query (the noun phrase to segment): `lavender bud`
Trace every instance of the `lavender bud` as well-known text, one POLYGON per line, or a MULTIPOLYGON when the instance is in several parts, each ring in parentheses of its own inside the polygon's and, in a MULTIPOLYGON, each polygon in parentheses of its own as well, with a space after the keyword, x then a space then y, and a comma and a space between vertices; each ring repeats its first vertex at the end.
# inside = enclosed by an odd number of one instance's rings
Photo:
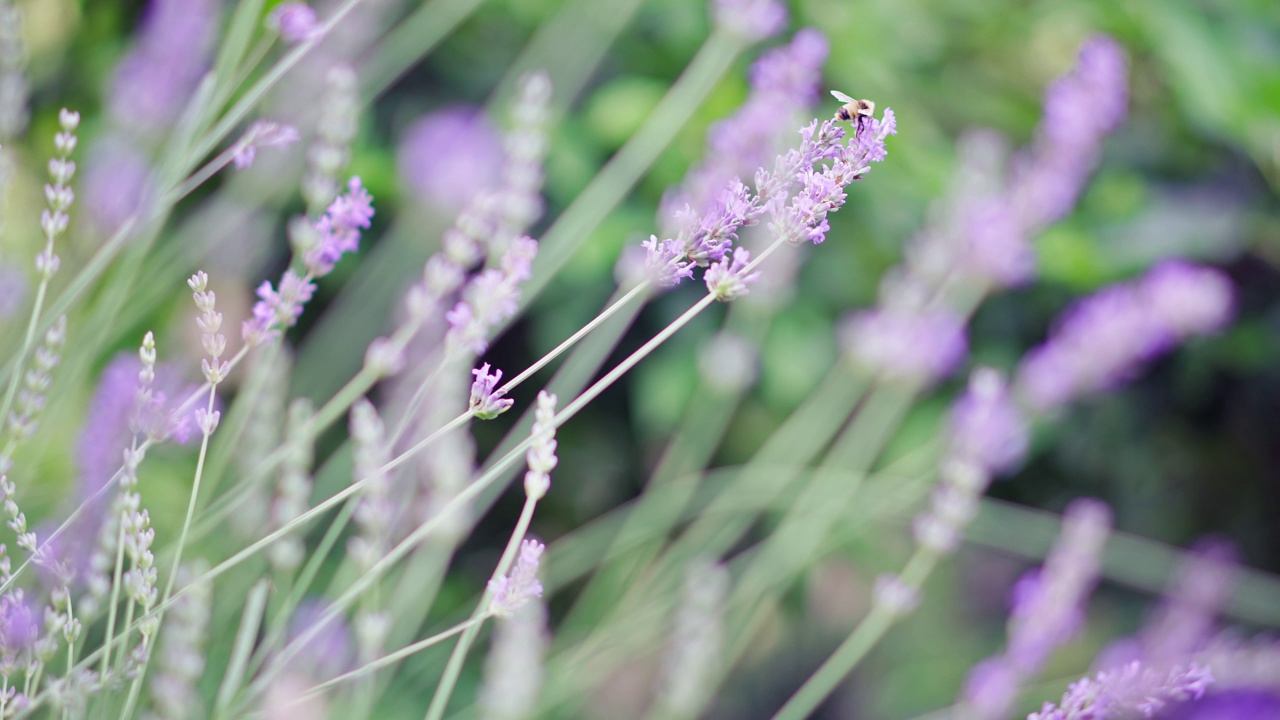
POLYGON ((493 615, 505 618, 532 598, 542 596, 543 588, 537 577, 538 570, 541 556, 545 549, 544 545, 536 540, 526 539, 521 544, 519 554, 514 566, 508 574, 492 580, 488 584, 488 589, 492 596, 490 610, 493 615))

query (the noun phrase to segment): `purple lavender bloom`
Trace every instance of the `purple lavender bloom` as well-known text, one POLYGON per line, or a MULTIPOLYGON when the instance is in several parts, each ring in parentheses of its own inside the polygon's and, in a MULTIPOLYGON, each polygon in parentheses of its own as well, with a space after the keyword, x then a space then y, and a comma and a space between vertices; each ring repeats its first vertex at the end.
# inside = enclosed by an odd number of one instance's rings
POLYGON ((147 7, 135 46, 116 68, 111 95, 111 115, 124 127, 134 129, 143 134, 168 127, 177 116, 207 69, 217 28, 217 4, 212 0, 152 0, 147 7))
MULTIPOLYGON (((1040 711, 1030 714, 1026 720, 1124 720, 1137 717, 1144 718, 1165 717, 1162 711, 1172 705, 1177 707, 1186 703, 1197 704, 1214 680, 1208 668, 1195 663, 1162 671, 1133 662, 1118 670, 1101 672, 1094 678, 1084 678, 1071 684, 1058 705, 1046 702, 1040 711)), ((1232 716, 1254 720, 1252 715, 1232 716)))
POLYGON ((348 193, 337 197, 328 208, 326 212, 314 226, 319 235, 317 245, 304 253, 304 262, 311 277, 322 277, 330 272, 344 254, 358 250, 361 230, 370 227, 373 215, 372 198, 362 185, 359 177, 352 177, 349 182, 348 193))
POLYGON ((844 321, 838 331, 843 348, 857 362, 884 377, 919 382, 928 382, 944 377, 954 371, 967 350, 962 319, 947 311, 915 313, 886 309, 877 309, 857 313, 844 321))
POLYGON ((996 370, 980 367, 972 373, 967 391, 953 406, 950 417, 950 456, 974 463, 993 474, 1006 470, 1021 461, 1028 449, 1029 433, 1027 422, 1013 401, 1005 381, 996 370))
POLYGON ((756 169, 770 162, 802 113, 806 114, 816 101, 821 80, 821 67, 828 54, 827 40, 818 30, 808 28, 798 31, 789 45, 768 51, 750 69, 751 94, 735 115, 712 125, 708 132, 706 157, 701 165, 690 171, 681 188, 663 199, 663 217, 674 217, 681 207, 703 209, 713 206, 717 194, 736 178, 750 176, 756 169))
POLYGON ((732 259, 724 259, 708 268, 703 277, 708 290, 718 300, 728 302, 748 294, 748 286, 758 280, 760 272, 747 273, 746 269, 750 262, 750 255, 747 249, 740 247, 732 253, 732 259))
POLYGON ((1110 509, 1104 504, 1094 499, 1075 500, 1064 512, 1060 538, 1046 560, 1042 571, 1028 574, 1015 586, 1014 605, 1011 611, 1007 657, 1026 674, 1040 668, 1050 652, 1068 640, 1077 631, 1083 616, 1083 605, 1097 579, 1099 555, 1110 531, 1110 509))
POLYGON ((28 649, 36 639, 39 629, 34 615, 25 599, 22 589, 17 589, 0 596, 0 665, 10 666, 23 651, 28 649))
POLYGON ((714 10, 715 23, 749 40, 758 40, 774 35, 782 29, 788 19, 785 7, 775 0, 716 0, 714 10))
POLYGON ((292 44, 298 44, 312 39, 318 35, 321 29, 317 21, 316 13, 310 6, 303 2, 285 2, 275 7, 268 16, 266 23, 268 28, 277 31, 285 42, 292 44))
POLYGON ((256 158, 257 149, 262 148, 285 147, 300 139, 299 132, 292 126, 261 120, 254 123, 246 132, 232 156, 232 161, 237 169, 246 169, 250 167, 256 158))
POLYGON ((483 191, 498 187, 506 160, 501 135, 485 113, 480 108, 456 107, 431 113, 413 123, 405 132, 398 154, 398 167, 401 178, 422 197, 442 207, 457 211, 463 208, 483 191))
POLYGON ((526 236, 513 240, 499 261, 499 267, 486 270, 473 277, 463 289, 462 298, 445 317, 450 327, 448 338, 478 355, 487 349, 489 335, 498 326, 515 315, 518 310, 522 283, 532 275, 531 264, 537 253, 537 242, 526 236))
POLYGON ((496 392, 497 385, 502 376, 501 370, 496 370, 490 375, 490 363, 485 363, 479 368, 473 369, 472 373, 475 377, 471 390, 470 407, 476 418, 483 419, 493 419, 504 412, 514 405, 514 399, 506 398, 496 392))
POLYGON ((720 194, 712 210, 700 218, 688 205, 677 217, 683 228, 677 238, 689 260, 696 264, 704 267, 723 259, 726 251, 737 238, 737 230, 743 226, 753 224, 760 212, 756 207, 749 189, 735 178, 720 194))
POLYGON ((1274 689, 1252 688, 1233 688, 1184 701, 1170 706, 1161 712, 1147 716, 1158 720, 1280 720, 1280 697, 1274 689))
POLYGON ((1062 218, 1075 203, 1087 177, 1097 162, 1103 137, 1117 127, 1124 117, 1127 100, 1127 64, 1123 49, 1113 40, 1104 36, 1095 36, 1082 45, 1075 68, 1070 73, 1054 82, 1045 93, 1044 116, 1031 151, 1016 162, 1011 184, 1013 205, 1026 228, 1033 231, 1062 218))
POLYGON ((1140 288, 1158 323, 1169 329, 1174 336, 1182 338, 1218 331, 1227 324, 1233 313, 1233 291, 1229 280, 1220 271, 1179 260, 1169 260, 1157 264, 1143 279, 1140 288))
POLYGON ((644 266, 650 281, 659 287, 671 287, 677 285, 681 279, 693 277, 693 263, 684 260, 685 254, 679 241, 667 239, 660 242, 655 235, 641 245, 647 252, 644 266))
POLYGON ((269 281, 264 281, 256 291, 260 299, 253 307, 253 318, 244 322, 242 328, 242 335, 247 343, 254 345, 278 336, 281 330, 293 326, 302 313, 303 307, 313 296, 316 288, 315 284, 309 280, 298 275, 290 268, 282 277, 280 290, 276 291, 269 281))
POLYGON ((1035 276, 1036 257, 1021 223, 1005 197, 978 199, 960 209, 960 220, 968 244, 963 259, 969 273, 998 287, 1012 287, 1024 284, 1035 276))
MULTIPOLYGON (((1039 672, 1050 653, 1071 638, 1082 623, 1084 603, 1092 589, 1098 575, 1098 557, 1109 532, 1111 511, 1100 501, 1086 499, 1073 502, 1064 512, 1060 537, 1048 556, 1042 569, 1026 573, 1014 587, 1008 632, 1008 645, 1005 652, 974 667, 964 688, 963 701, 969 716, 979 720, 994 720, 1008 716, 1021 682, 1039 672)), ((1038 720, 1065 720, 1046 714, 1038 720)), ((1079 720, 1095 716, 1081 716, 1079 720)))
POLYGON ((1232 314, 1231 284, 1219 271, 1179 261, 1160 264, 1139 282, 1109 287, 1076 303, 1062 315, 1048 341, 1027 353, 1020 365, 1017 383, 1022 394, 1039 410, 1049 410, 1079 396, 1106 390, 1130 378, 1142 364, 1169 350, 1177 341, 1219 329, 1232 314))
POLYGON ((541 556, 545 549, 545 545, 535 540, 527 539, 522 542, 517 560, 509 574, 492 580, 488 583, 488 590, 492 593, 491 610, 495 616, 508 616, 531 598, 542 596, 543 588, 537 577, 541 556))

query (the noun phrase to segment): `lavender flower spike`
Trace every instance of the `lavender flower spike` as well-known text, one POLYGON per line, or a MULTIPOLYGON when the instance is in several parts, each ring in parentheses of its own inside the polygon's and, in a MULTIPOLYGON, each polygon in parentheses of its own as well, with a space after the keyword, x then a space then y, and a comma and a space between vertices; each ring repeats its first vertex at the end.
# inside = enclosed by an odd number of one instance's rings
POLYGON ((760 272, 747 273, 746 269, 750 260, 750 255, 747 249, 740 247, 733 252, 732 260, 726 258, 708 268, 703 276, 708 290, 718 300, 726 302, 734 300, 747 294, 749 285, 755 282, 760 277, 760 272))
POLYGON ((1139 282, 1112 286, 1082 300, 1064 312, 1049 340, 1027 353, 1019 367, 1017 384, 1022 395, 1039 410, 1049 410, 1079 396, 1106 390, 1131 376, 1143 363, 1170 350, 1178 341, 1220 329, 1231 315, 1233 303, 1230 282, 1219 270, 1179 261, 1167 261, 1156 266, 1139 282))
POLYGON ((266 21, 267 28, 277 31, 284 41, 291 44, 296 44, 310 40, 317 36, 321 30, 317 20, 315 11, 304 2, 286 2, 279 5, 271 12, 266 21))
POLYGON ((555 439, 555 420, 557 396, 543 391, 538 394, 534 426, 531 432, 531 444, 526 454, 528 470, 524 479, 525 492, 528 498, 536 502, 544 497, 550 486, 550 472, 556 467, 558 460, 556 455, 557 443, 555 439))
MULTIPOLYGON (((1146 667, 1135 661, 1118 670, 1101 672, 1094 678, 1084 678, 1071 684, 1057 706, 1046 702, 1041 710, 1027 716, 1027 720, 1122 720, 1135 717, 1150 718, 1171 705, 1201 699, 1214 680, 1210 668, 1194 663, 1162 670, 1146 667)), ((1241 714, 1228 717, 1261 720, 1260 716, 1241 714)))
POLYGON ((319 236, 315 246, 304 253, 304 261, 311 276, 321 277, 331 272, 338 259, 347 252, 354 252, 359 248, 360 230, 369 228, 374 213, 371 196, 363 187, 359 176, 350 178, 347 193, 339 196, 331 203, 326 212, 314 226, 319 236))
POLYGON ((715 21, 720 26, 748 40, 757 40, 772 36, 781 30, 787 21, 787 13, 785 7, 775 0, 716 0, 714 10, 715 21))
POLYGON ((535 540, 527 539, 522 542, 518 558, 514 567, 509 574, 489 581, 488 588, 493 596, 490 607, 492 614, 501 617, 507 617, 531 598, 542 596, 543 588, 537 577, 538 570, 541 556, 546 546, 535 540))
POLYGON ((965 686, 963 700, 968 716, 977 720, 994 720, 1007 717, 1022 679, 1035 676, 1051 652, 1071 638, 1080 627, 1083 617, 1083 605, 1098 576, 1098 557, 1109 533, 1110 512, 1106 505, 1096 500, 1077 500, 1065 510, 1060 538, 1048 556, 1042 569, 1029 572, 1015 586, 1008 632, 1008 647, 1003 655, 984 661, 972 670, 965 686))
POLYGON ((501 394, 496 392, 496 387, 502 376, 501 370, 496 370, 490 375, 490 363, 485 363, 479 368, 473 369, 472 373, 475 377, 471 390, 470 407, 475 417, 486 420, 494 418, 506 411, 514 405, 514 399, 504 398, 501 394))
POLYGON ((693 278, 693 264, 684 259, 684 251, 679 242, 670 239, 659 241, 655 235, 641 244, 646 251, 645 270, 651 281, 659 287, 672 287, 678 284, 682 278, 693 278))
POLYGON ((857 313, 843 323, 839 331, 842 345, 851 358, 871 371, 879 373, 888 378, 917 382, 931 382, 952 372, 964 356, 967 348, 963 322, 957 315, 944 311, 921 313, 892 309, 879 309, 857 313))

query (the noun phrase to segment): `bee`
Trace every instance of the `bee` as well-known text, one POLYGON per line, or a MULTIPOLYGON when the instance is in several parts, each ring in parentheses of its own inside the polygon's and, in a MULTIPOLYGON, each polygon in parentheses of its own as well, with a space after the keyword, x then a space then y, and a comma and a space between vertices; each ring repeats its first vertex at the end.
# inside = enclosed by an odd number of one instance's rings
POLYGON ((864 99, 855 99, 841 92, 832 90, 831 95, 845 104, 836 111, 835 118, 841 121, 853 122, 855 127, 855 135, 860 132, 863 128, 868 127, 873 118, 875 109, 875 102, 864 99))

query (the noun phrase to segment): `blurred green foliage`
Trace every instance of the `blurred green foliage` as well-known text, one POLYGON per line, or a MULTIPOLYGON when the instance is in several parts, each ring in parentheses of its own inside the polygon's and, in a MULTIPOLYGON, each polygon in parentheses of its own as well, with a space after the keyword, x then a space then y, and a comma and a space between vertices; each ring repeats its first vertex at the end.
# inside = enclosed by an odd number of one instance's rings
MULTIPOLYGON (((718 457, 728 463, 745 457, 812 389, 838 355, 831 327, 843 313, 874 301, 877 279, 893 263, 955 171, 954 141, 965 128, 990 127, 1020 146, 1031 139, 1045 85, 1069 66, 1080 41, 1096 31, 1112 34, 1131 52, 1131 118, 1109 142, 1099 171, 1076 212, 1038 240, 1041 283, 991 299, 976 315, 970 338, 974 360, 1008 369, 1074 296, 1132 275, 1159 257, 1176 254, 1223 264, 1239 284, 1240 320, 1228 333, 1184 349, 1123 391, 1071 411, 1037 433, 1035 456, 1016 476, 994 488, 995 496, 1056 512, 1069 498, 1089 493, 1112 503, 1121 529, 1183 546, 1204 532, 1230 535, 1251 565, 1280 571, 1280 453, 1280 69, 1280 4, 1270 0, 1088 0, 1083 2, 954 0, 797 0, 789 27, 817 26, 832 40, 826 84, 895 108, 900 124, 887 161, 853 189, 825 244, 809 249, 792 304, 775 319, 763 344, 759 386, 738 410, 718 457)), ((323 284, 322 300, 337 306, 342 286, 372 254, 393 245, 421 261, 450 217, 422 206, 395 174, 398 133, 421 113, 459 103, 483 103, 498 86, 520 50, 572 0, 489 0, 371 103, 351 166, 377 197, 380 237, 323 284)), ((634 495, 694 397, 697 350, 720 322, 709 316, 677 336, 577 422, 563 429, 556 489, 539 512, 534 532, 551 539, 634 495)), ((610 156, 639 128, 710 32, 703 4, 684 0, 645 0, 595 67, 555 125, 545 190, 550 218, 570 204, 610 156)), ((656 204, 702 154, 706 130, 747 96, 746 69, 757 48, 738 61, 619 208, 597 227, 542 297, 488 356, 500 368, 520 369, 592 317, 613 288, 613 267, 621 250, 656 232, 656 204)), ((858 717, 903 717, 948 703, 969 665, 996 647, 1000 599, 973 600, 959 570, 934 578, 932 598, 916 620, 895 632, 870 668, 831 709, 859 707, 858 717)), ((141 2, 26 0, 35 101, 31 136, 45 143, 61 104, 85 111, 84 142, 93 143, 109 77, 141 13, 141 2)), ((756 717, 745 697, 772 705, 800 680, 799 673, 749 688, 787 661, 810 667, 846 630, 849 618, 784 635, 726 695, 720 717, 756 717)), ((305 350, 295 388, 329 388, 359 358, 364 343, 308 336, 306 327, 291 338, 305 350)), ((502 503, 467 552, 457 587, 446 588, 445 614, 466 601, 468 587, 505 536, 516 508, 502 503)), ((138 328, 183 323, 191 313, 177 274, 168 300, 113 338, 94 365, 135 344, 138 328)), ((953 386, 944 387, 910 416, 888 458, 929 443, 953 386)), ((153 465, 143 485, 149 504, 180 506, 189 467, 177 459, 153 465)), ((658 298, 642 315, 614 359, 639 344, 692 302, 690 290, 658 298)), ((1102 595, 1094 606, 1119 633, 1133 628, 1137 597, 1102 595)), ((19 231, 6 235, 5 257, 30 256, 34 224, 11 202, 7 215, 19 231)), ((885 544, 902 526, 846 553, 864 584, 885 544)), ((66 447, 33 447, 50 478, 73 478, 66 447)), ((52 409, 50 420, 71 429, 90 387, 52 409)), ((164 244, 182 244, 181 219, 199 206, 195 197, 161 235, 164 244)), ((51 509, 68 485, 52 479, 34 502, 51 509)), ((633 3, 596 0, 594 13, 629 12, 633 3)), ((988 560, 1001 552, 975 548, 959 564, 988 560)), ((564 46, 548 60, 573 65, 574 47, 564 46)), ((1077 671, 1089 654, 1078 648, 1062 672, 1077 671)), ((276 231, 270 248, 279 263, 286 246, 276 231)), ((154 511, 160 533, 177 513, 154 511)), ((500 435, 486 428, 479 435, 484 450, 500 435)), ((385 3, 400 17, 419 4, 385 3)), ((825 95, 818 117, 835 109, 825 95)), ((375 330, 382 316, 359 318, 375 330)))

